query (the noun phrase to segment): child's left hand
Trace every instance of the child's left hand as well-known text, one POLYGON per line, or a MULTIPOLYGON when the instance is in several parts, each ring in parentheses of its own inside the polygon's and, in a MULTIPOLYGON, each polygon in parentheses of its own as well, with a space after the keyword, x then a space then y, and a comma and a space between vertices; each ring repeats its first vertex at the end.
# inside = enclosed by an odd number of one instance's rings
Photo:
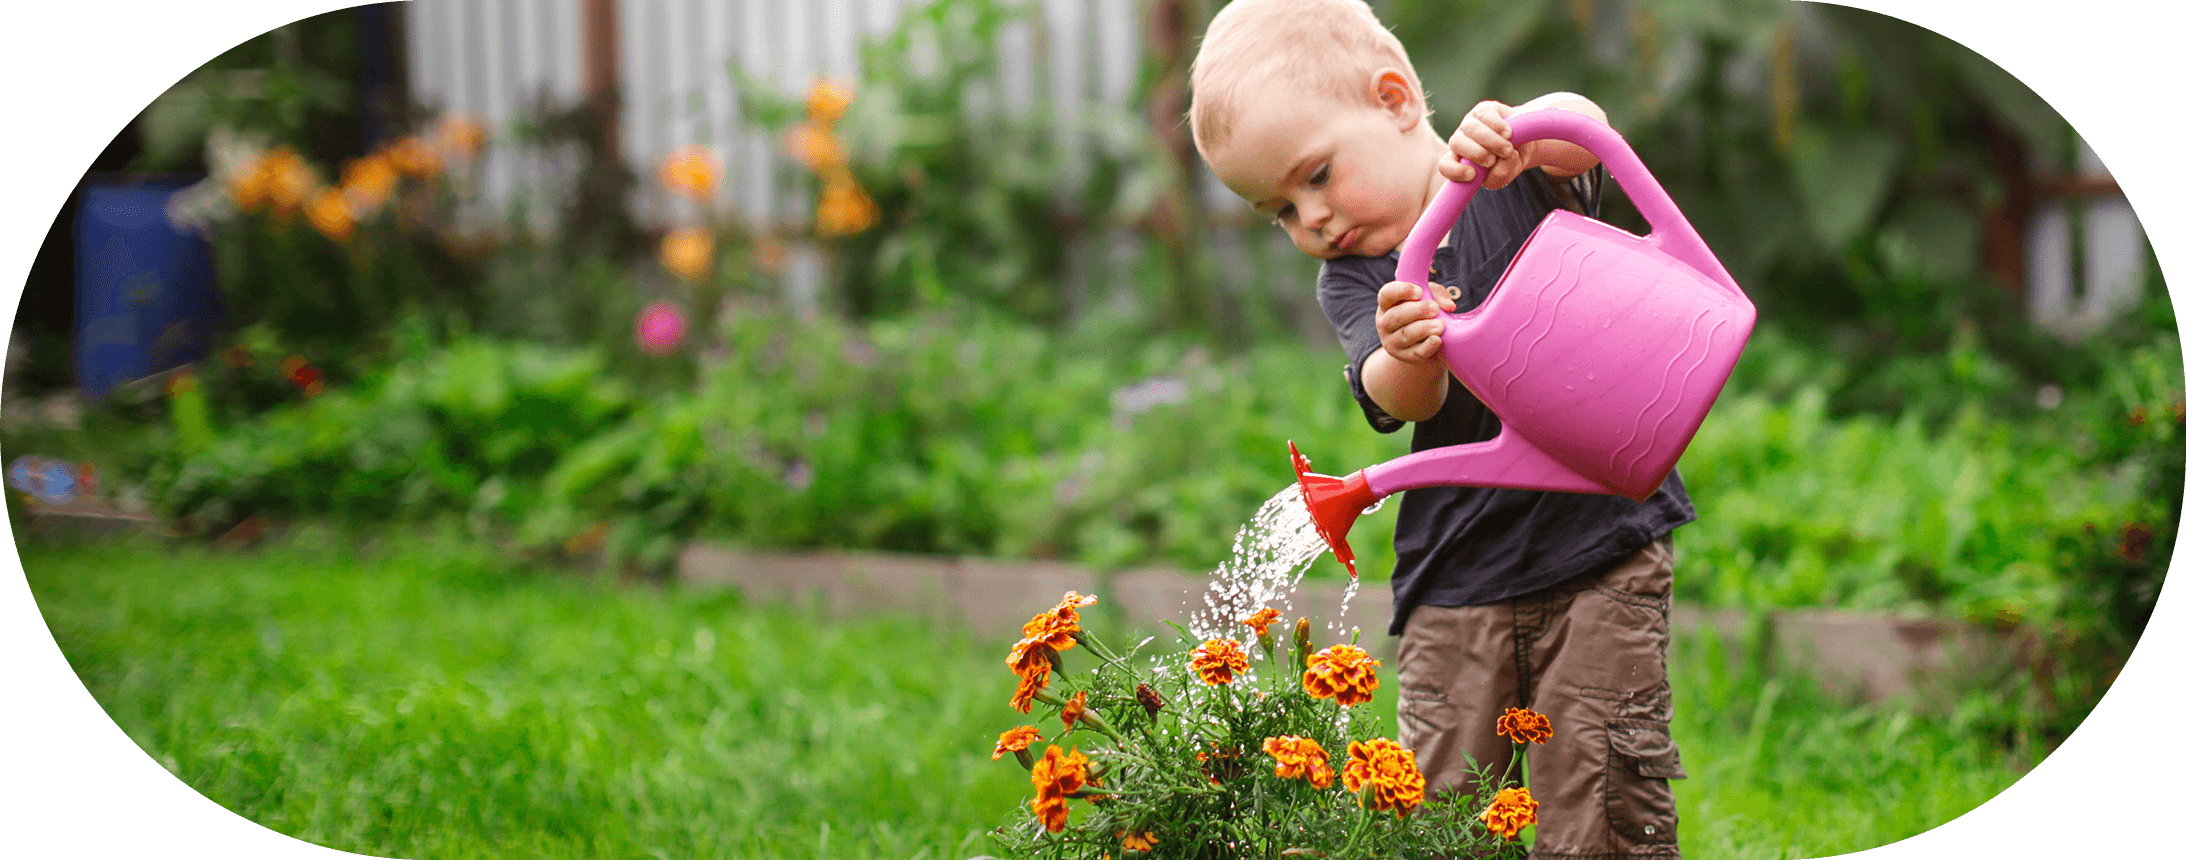
POLYGON ((1449 139, 1450 152, 1441 159, 1438 167, 1441 174, 1452 182, 1470 182, 1474 177, 1473 167, 1458 160, 1467 159, 1487 172, 1483 187, 1491 190, 1506 186, 1529 165, 1520 148, 1512 144, 1507 118, 1518 109, 1492 100, 1481 102, 1468 111, 1458 128, 1449 139))

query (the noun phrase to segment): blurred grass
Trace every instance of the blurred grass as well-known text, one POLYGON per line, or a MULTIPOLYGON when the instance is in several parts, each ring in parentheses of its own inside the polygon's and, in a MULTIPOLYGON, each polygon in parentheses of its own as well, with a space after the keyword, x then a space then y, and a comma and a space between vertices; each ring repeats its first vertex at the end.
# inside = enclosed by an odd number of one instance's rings
MULTIPOLYGON (((981 835, 1026 798, 1024 775, 1013 763, 989 761, 993 736, 1019 721, 1005 705, 1011 678, 998 665, 1010 631, 961 631, 898 617, 829 621, 792 608, 748 606, 732 594, 631 587, 513 566, 490 548, 451 538, 352 540, 307 531, 246 554, 137 540, 95 545, 22 538, 24 570, 56 639, 95 697, 145 750, 190 785, 238 813, 284 834, 343 850, 393 857, 968 857, 992 850, 981 835)), ((1903 838, 1957 816, 2009 785, 2030 763, 1969 741, 1962 727, 1889 709, 1836 705, 1796 678, 1772 677, 1706 643, 1674 652, 1678 735, 1691 779, 1677 784, 1688 858, 1797 858, 1853 851, 1903 838)), ((1393 727, 1394 684, 1369 707, 1393 727)))

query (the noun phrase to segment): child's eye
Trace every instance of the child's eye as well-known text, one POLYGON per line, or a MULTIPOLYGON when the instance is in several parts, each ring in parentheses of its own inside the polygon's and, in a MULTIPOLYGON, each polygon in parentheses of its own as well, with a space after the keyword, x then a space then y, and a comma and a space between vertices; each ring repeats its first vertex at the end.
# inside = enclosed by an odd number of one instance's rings
POLYGON ((1295 213, 1295 206, 1286 203, 1276 214, 1274 223, 1278 226, 1282 225, 1293 217, 1295 213))
POLYGON ((1316 168, 1307 181, 1307 185, 1311 187, 1318 187, 1324 184, 1328 181, 1330 172, 1330 166, 1325 163, 1316 168))

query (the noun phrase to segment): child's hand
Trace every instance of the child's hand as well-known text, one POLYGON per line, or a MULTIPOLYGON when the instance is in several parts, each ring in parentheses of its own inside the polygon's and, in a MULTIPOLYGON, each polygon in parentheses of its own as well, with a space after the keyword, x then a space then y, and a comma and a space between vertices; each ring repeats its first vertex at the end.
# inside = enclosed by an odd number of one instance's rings
POLYGON ((1454 312, 1455 303, 1443 288, 1436 286, 1423 291, 1419 286, 1402 282, 1390 282, 1377 293, 1376 328, 1384 351, 1394 358, 1412 364, 1438 363, 1443 325, 1436 313, 1437 309, 1454 312))
POLYGON ((1474 177, 1474 169, 1458 160, 1467 159, 1488 173, 1482 187, 1489 189, 1503 188, 1528 166, 1520 148, 1512 144, 1507 118, 1518 109, 1489 99, 1471 108, 1449 140, 1450 153, 1442 158, 1438 166, 1440 173, 1452 182, 1470 182, 1474 177))

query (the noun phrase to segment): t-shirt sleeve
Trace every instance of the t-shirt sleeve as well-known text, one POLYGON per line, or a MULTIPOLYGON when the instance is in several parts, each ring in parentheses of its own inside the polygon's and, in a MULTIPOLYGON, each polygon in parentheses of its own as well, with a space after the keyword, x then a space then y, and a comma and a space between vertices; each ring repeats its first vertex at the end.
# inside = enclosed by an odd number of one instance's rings
POLYGON ((1318 282, 1317 298, 1334 329, 1347 358, 1343 373, 1350 390, 1369 423, 1378 432, 1393 433, 1405 423, 1390 416, 1371 399, 1363 388, 1362 363, 1381 345, 1374 324, 1379 289, 1393 276, 1393 270, 1384 276, 1366 259, 1347 257, 1324 262, 1318 282))

